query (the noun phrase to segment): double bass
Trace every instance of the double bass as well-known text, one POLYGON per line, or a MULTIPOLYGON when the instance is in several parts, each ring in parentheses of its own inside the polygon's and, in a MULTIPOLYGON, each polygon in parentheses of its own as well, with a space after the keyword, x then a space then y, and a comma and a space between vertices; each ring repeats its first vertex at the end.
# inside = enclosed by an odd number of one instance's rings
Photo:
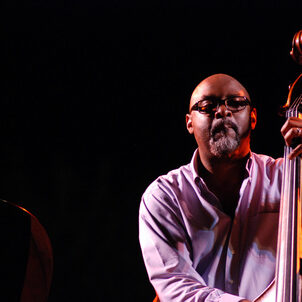
MULTIPOLYGON (((277 252, 275 280, 264 293, 254 301, 285 302, 302 302, 302 211, 301 207, 302 197, 302 160, 301 155, 293 159, 289 159, 288 156, 301 141, 296 141, 290 146, 285 146, 284 151, 284 160, 281 197, 278 235, 277 252)), ((302 74, 301 74, 290 87, 287 102, 282 108, 287 118, 292 117, 302 118, 302 74)), ((292 57, 298 64, 302 65, 302 29, 293 37, 292 49, 290 53, 292 57)))

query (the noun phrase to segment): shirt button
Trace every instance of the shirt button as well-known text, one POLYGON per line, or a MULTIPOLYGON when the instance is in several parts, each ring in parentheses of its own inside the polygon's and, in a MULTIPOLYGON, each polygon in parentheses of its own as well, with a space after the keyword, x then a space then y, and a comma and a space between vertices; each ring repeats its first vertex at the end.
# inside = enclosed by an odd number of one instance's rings
POLYGON ((231 252, 232 256, 233 255, 237 252, 236 251, 232 249, 231 252))

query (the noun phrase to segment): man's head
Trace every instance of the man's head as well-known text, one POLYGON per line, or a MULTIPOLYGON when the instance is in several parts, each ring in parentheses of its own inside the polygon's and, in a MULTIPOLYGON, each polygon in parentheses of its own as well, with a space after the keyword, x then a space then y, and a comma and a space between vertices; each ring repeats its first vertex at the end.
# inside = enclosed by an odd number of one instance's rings
POLYGON ((238 157, 236 158, 244 157, 250 150, 250 131, 255 128, 257 118, 256 111, 250 104, 250 97, 246 89, 234 78, 225 74, 215 74, 203 80, 195 89, 191 97, 190 104, 190 112, 186 116, 187 128, 190 134, 194 134, 199 150, 207 157, 211 158, 238 157))

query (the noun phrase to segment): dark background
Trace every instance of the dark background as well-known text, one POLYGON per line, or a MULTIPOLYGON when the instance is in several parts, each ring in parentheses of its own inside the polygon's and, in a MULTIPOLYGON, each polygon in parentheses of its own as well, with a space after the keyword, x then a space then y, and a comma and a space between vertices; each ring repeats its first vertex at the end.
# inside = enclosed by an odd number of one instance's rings
POLYGON ((18 203, 36 215, 47 230, 53 245, 55 264, 50 301, 151 301, 154 293, 147 277, 139 249, 137 220, 140 198, 147 185, 159 175, 190 161, 195 145, 185 128, 185 115, 192 90, 204 77, 217 72, 227 73, 237 78, 246 86, 258 108, 259 121, 253 137, 252 150, 278 157, 284 154, 280 128, 284 120, 278 116, 278 108, 286 102, 289 84, 301 73, 301 68, 293 62, 289 55, 293 34, 301 28, 301 5, 289 3, 282 5, 280 1, 267 1, 258 7, 252 2, 240 1, 217 4, 213 2, 170 3, 142 2, 120 2, 116 0, 109 3, 83 1, 38 1, 26 2, 6 1, 2 17, 4 33, 2 37, 3 83, 1 102, 0 197, 18 203))

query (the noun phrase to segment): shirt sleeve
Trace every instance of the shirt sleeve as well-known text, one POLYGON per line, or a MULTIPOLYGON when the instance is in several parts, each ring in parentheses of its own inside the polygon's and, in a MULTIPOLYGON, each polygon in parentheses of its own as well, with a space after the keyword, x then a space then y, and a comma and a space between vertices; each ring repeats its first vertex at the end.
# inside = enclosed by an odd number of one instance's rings
POLYGON ((190 255, 191 250, 190 245, 190 241, 180 214, 179 209, 168 194, 149 191, 144 194, 141 202, 139 214, 139 233, 140 243, 145 264, 149 278, 159 297, 160 302, 195 302, 199 301, 212 302, 236 302, 240 301, 244 298, 225 293, 222 290, 208 287, 202 278, 193 267, 190 255))

